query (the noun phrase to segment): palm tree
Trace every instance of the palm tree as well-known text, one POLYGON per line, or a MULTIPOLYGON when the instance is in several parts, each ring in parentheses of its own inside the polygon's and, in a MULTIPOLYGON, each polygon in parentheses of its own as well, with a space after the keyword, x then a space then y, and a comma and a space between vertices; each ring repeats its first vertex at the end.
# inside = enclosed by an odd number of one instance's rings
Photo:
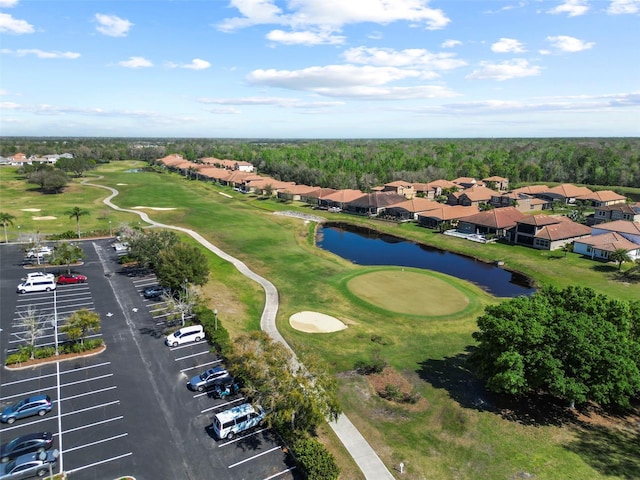
POLYGON ((9 225, 13 225, 13 221, 16 217, 8 213, 4 212, 0 212, 0 223, 2 223, 4 229, 5 243, 8 243, 7 230, 7 226, 9 225))
POLYGON ((618 271, 620 271, 621 267, 624 262, 631 261, 631 259, 625 249, 621 248, 617 249, 609 255, 609 259, 618 263, 618 271))
POLYGON ((81 216, 87 215, 90 213, 89 211, 76 206, 69 210, 65 212, 71 218, 75 218, 76 220, 77 226, 77 230, 78 238, 82 237, 81 236, 80 231, 79 220, 81 216))

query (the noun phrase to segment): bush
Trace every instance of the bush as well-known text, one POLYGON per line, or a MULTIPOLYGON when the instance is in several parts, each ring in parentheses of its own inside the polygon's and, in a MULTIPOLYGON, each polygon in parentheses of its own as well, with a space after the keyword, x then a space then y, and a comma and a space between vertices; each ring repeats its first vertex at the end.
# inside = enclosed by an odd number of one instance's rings
POLYGON ((360 360, 355 363, 355 368, 358 373, 362 375, 368 375, 377 373, 381 373, 387 365, 387 363, 381 356, 377 351, 373 353, 371 360, 360 360))
POLYGON ((198 322, 202 325, 207 337, 219 353, 224 357, 230 350, 232 346, 229 334, 222 324, 219 317, 216 322, 216 317, 213 311, 207 307, 203 306, 198 306, 193 310, 198 322))
POLYGON ((5 361, 5 365, 7 365, 18 364, 26 361, 30 359, 30 355, 29 352, 19 351, 19 352, 8 355, 5 361))
POLYGON ((49 237, 53 240, 78 239, 77 238, 78 234, 72 230, 69 230, 59 234, 52 235, 49 237))
POLYGON ((34 354, 36 359, 41 359, 51 357, 55 355, 55 348, 53 347, 43 347, 35 350, 34 354))
POLYGON ((333 455, 325 449, 323 445, 314 438, 303 438, 293 443, 292 453, 298 466, 308 480, 334 480, 338 478, 340 473, 340 469, 336 464, 333 455))

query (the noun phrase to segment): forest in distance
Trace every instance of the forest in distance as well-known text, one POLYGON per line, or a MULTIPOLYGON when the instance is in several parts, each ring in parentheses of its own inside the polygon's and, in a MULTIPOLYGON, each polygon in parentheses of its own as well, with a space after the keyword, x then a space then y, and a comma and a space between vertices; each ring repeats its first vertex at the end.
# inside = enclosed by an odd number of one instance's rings
POLYGON ((167 155, 178 154, 194 162, 207 157, 251 162, 259 173, 284 181, 340 189, 352 188, 367 191, 372 187, 397 180, 415 183, 462 177, 485 178, 493 175, 509 178, 511 185, 538 183, 563 183, 640 188, 640 137, 584 138, 499 138, 439 139, 253 139, 195 138, 149 138, 69 137, 1 137, 0 142, 0 156, 7 157, 20 152, 28 156, 67 153, 99 163, 122 160, 142 160, 150 163, 167 155))

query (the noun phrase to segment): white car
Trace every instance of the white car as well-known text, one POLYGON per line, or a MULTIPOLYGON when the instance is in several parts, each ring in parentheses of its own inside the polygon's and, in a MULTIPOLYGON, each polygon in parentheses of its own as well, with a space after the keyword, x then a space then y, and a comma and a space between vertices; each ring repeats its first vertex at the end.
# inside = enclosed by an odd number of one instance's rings
POLYGON ((51 255, 53 253, 53 249, 47 246, 43 246, 38 248, 33 248, 27 252, 26 256, 28 257, 26 258, 37 258, 35 257, 41 258, 45 256, 51 255))
POLYGON ((53 279, 55 278, 54 274, 50 273, 38 272, 31 272, 33 273, 28 273, 26 278, 22 279, 26 281, 32 280, 49 279, 53 279))

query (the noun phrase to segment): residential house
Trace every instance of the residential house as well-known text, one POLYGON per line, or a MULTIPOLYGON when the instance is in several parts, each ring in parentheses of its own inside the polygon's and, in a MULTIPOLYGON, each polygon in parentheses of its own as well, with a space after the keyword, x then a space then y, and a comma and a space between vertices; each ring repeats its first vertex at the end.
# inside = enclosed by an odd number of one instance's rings
POLYGON ((406 200, 405 196, 392 191, 385 191, 381 192, 375 192, 364 194, 357 198, 350 201, 346 202, 346 207, 341 208, 348 213, 353 213, 359 215, 377 216, 389 206, 406 200))
POLYGON ((318 188, 317 190, 313 190, 309 192, 304 193, 300 193, 300 201, 304 202, 314 207, 319 207, 319 199, 326 197, 334 193, 338 190, 330 188, 318 188))
POLYGON ((600 207, 626 203, 627 199, 626 197, 615 192, 610 190, 594 191, 591 194, 584 197, 583 200, 588 201, 595 207, 600 207))
POLYGON ((458 192, 451 193, 447 200, 447 204, 452 205, 458 205, 469 206, 473 205, 478 206, 482 204, 489 204, 493 196, 499 193, 481 185, 477 185, 458 192))
POLYGON ((254 172, 254 165, 249 162, 225 159, 219 159, 212 157, 206 157, 199 160, 203 163, 230 170, 236 170, 244 172, 250 173, 254 172))
POLYGON ((413 186, 411 183, 400 180, 397 180, 383 185, 382 192, 391 192, 396 193, 403 196, 408 199, 412 199, 415 195, 415 191, 413 186))
POLYGON ((274 179, 270 177, 262 177, 258 178, 247 178, 243 183, 242 190, 246 193, 254 193, 260 195, 267 195, 276 196, 279 190, 290 188, 296 184, 293 182, 285 182, 274 179))
POLYGON ((478 185, 485 185, 481 182, 478 182, 478 180, 472 177, 459 177, 457 178, 452 180, 451 182, 456 185, 461 189, 465 189, 478 185))
POLYGON ((640 202, 628 204, 618 204, 596 207, 595 208, 595 212, 593 216, 593 224, 596 224, 618 220, 623 220, 635 222, 640 222, 640 202))
POLYGON ((622 249, 626 251, 628 256, 633 260, 640 259, 640 245, 629 240, 616 232, 612 231, 607 233, 593 234, 589 237, 577 240, 574 243, 573 252, 587 256, 592 259, 609 260, 611 254, 617 250, 622 249))
POLYGON ((364 192, 360 190, 348 189, 341 190, 338 190, 334 192, 318 198, 318 204, 319 208, 344 210, 348 203, 362 196, 364 192))
POLYGON ((517 222, 526 216, 515 207, 505 207, 503 208, 493 209, 477 213, 463 218, 459 220, 456 230, 462 233, 469 234, 474 234, 491 235, 500 238, 505 238, 509 239, 512 232, 515 228, 517 222))
POLYGON ((559 201, 565 204, 574 204, 577 200, 582 200, 594 193, 586 187, 581 187, 570 184, 562 184, 546 190, 535 195, 550 202, 559 201))
POLYGON ((493 176, 482 179, 482 181, 487 187, 497 191, 506 192, 509 190, 509 182, 508 178, 497 176, 493 176))
POLYGON ((592 233, 592 229, 585 225, 579 224, 564 216, 553 216, 541 214, 539 215, 528 215, 517 221, 514 233, 511 237, 514 243, 544 250, 553 250, 573 242, 579 239, 588 237, 592 233))
POLYGON ((593 235, 598 235, 610 232, 616 232, 628 240, 636 244, 640 245, 640 222, 621 220, 620 220, 599 224, 593 227, 593 235))
POLYGON ((298 185, 293 185, 289 187, 282 189, 278 190, 277 195, 279 199, 290 201, 302 201, 303 196, 305 196, 320 189, 320 187, 315 186, 311 186, 300 184, 298 185))
POLYGON ((518 188, 511 190, 512 192, 517 193, 523 193, 528 195, 535 196, 549 190, 549 187, 546 185, 531 185, 527 186, 518 188))
POLYGON ((418 214, 424 212, 442 207, 442 204, 426 198, 416 197, 411 199, 402 201, 402 202, 391 205, 385 209, 385 215, 389 218, 397 221, 418 220, 418 214))
POLYGON ((547 201, 524 193, 517 193, 514 191, 511 192, 499 193, 491 197, 490 203, 494 208, 513 207, 524 213, 540 210, 543 210, 548 203, 547 201))
POLYGON ((438 208, 417 214, 418 224, 428 228, 455 228, 460 219, 480 212, 477 206, 467 206, 457 205, 453 206, 445 205, 440 205, 438 208))

